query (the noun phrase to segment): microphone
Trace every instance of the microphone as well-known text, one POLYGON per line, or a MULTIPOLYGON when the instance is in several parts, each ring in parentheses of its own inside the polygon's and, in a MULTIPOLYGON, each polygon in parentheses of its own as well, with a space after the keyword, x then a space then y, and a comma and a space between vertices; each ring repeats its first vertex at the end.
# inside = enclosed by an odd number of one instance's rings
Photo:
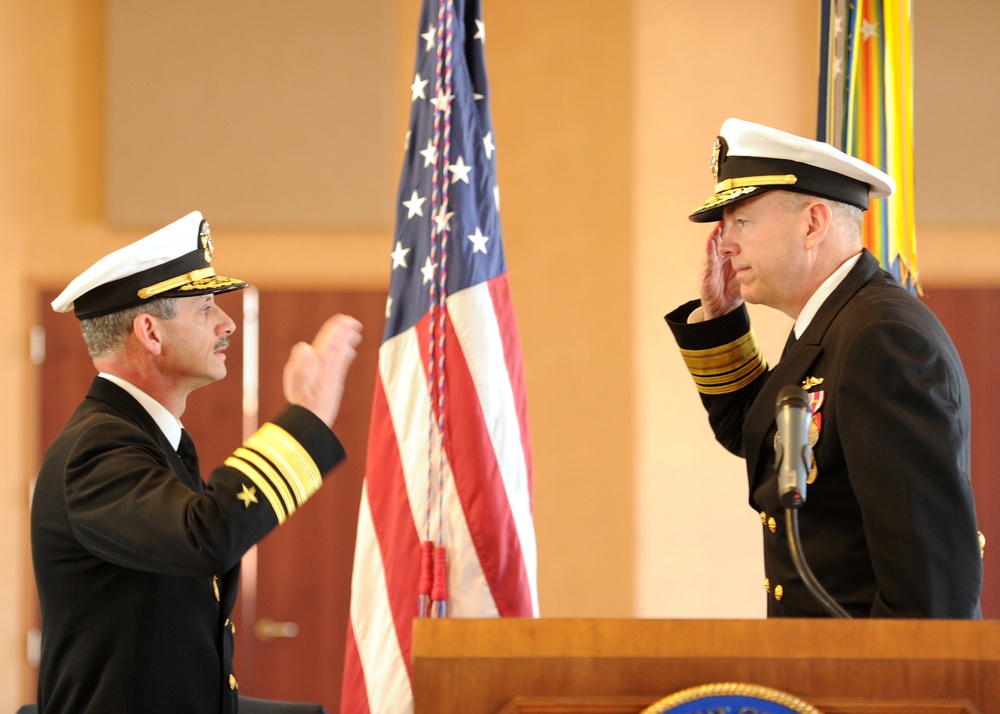
POLYGON ((811 465, 812 448, 808 438, 812 414, 812 408, 807 392, 796 384, 785 386, 779 393, 776 404, 776 422, 777 428, 776 451, 776 468, 778 475, 779 501, 787 509, 797 509, 806 501, 806 481, 811 465))

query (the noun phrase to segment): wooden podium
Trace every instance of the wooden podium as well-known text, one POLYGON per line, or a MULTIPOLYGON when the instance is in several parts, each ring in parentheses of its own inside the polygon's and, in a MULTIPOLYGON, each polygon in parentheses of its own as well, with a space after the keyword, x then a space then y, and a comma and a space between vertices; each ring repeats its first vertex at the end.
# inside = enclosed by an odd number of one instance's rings
POLYGON ((917 620, 602 620, 506 619, 500 620, 416 619, 413 632, 412 673, 415 714, 493 714, 577 712, 587 714, 634 714, 670 694, 699 685, 728 682, 762 685, 794 695, 826 714, 1000 714, 1000 622, 917 620))

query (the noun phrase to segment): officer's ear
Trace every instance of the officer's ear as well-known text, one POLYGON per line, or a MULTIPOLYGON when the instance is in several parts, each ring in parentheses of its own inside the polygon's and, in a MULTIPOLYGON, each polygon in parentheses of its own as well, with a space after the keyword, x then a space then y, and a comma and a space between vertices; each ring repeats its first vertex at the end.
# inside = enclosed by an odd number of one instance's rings
POLYGON ((133 334, 140 345, 152 355, 158 356, 162 353, 164 336, 162 321, 149 313, 141 313, 133 319, 133 334))
POLYGON ((805 244, 806 250, 811 250, 817 247, 823 239, 827 236, 833 221, 832 209, 828 202, 821 199, 812 201, 805 207, 808 222, 806 228, 805 244))

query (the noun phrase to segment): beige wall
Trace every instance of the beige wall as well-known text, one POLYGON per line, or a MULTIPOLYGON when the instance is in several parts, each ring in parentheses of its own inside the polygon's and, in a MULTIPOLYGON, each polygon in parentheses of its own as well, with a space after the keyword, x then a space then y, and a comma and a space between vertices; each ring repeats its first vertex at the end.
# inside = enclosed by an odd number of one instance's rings
POLYGON ((487 55, 493 98, 502 216, 510 279, 522 333, 535 466, 535 515, 539 547, 539 591, 542 616, 629 616, 633 606, 633 494, 630 254, 632 226, 630 190, 632 184, 630 120, 633 98, 630 3, 616 3, 612 13, 608 3, 573 0, 486 1, 487 55))
MULTIPOLYGON (((714 139, 722 122, 730 115, 808 135, 814 133, 819 24, 818 4, 787 0, 725 0, 710 5, 639 0, 635 4, 636 108, 634 118, 635 189, 632 197, 636 229, 633 244, 633 287, 636 483, 636 615, 663 617, 760 617, 765 611, 758 516, 748 508, 744 464, 715 444, 695 389, 661 316, 697 294, 697 273, 707 234, 705 226, 690 223, 685 217, 712 192, 709 162, 714 139)), ((752 309, 757 333, 768 356, 775 362, 790 328, 790 320, 772 311, 752 309)))
POLYGON ((22 141, 29 121, 25 113, 10 109, 23 105, 30 88, 21 68, 29 45, 21 31, 26 21, 22 3, 2 3, 0 8, 0 77, 0 232, 7 272, 6 289, 0 291, 0 314, 5 315, 0 325, 0 389, 7 406, 0 414, 0 453, 4 453, 4 467, 0 472, 0 536, 4 545, 0 551, 0 610, 0 706, 12 710, 20 697, 20 677, 24 648, 24 577, 29 572, 27 530, 26 452, 23 443, 28 438, 24 425, 30 411, 24 357, 26 350, 23 316, 27 299, 24 275, 29 215, 25 205, 25 177, 27 173, 29 151, 22 141))
MULTIPOLYGON (((684 218, 709 190, 708 152, 721 120, 732 114, 811 134, 814 112, 818 10, 801 0, 722 0, 713 4, 650 0, 484 0, 506 247, 513 294, 521 325, 535 462, 540 597, 543 616, 757 617, 763 613, 756 516, 747 508, 741 463, 716 447, 661 316, 696 290, 695 272, 704 231, 684 218)), ((103 7, 101 0, 7 0, 0 4, 0 216, 8 280, 1 296, 0 377, 8 406, 0 416, 0 432, 7 468, 1 472, 0 529, 5 545, 0 554, 0 608, 0 710, 11 710, 32 694, 21 689, 25 601, 30 575, 27 538, 27 483, 35 467, 35 375, 26 353, 36 290, 60 287, 89 262, 139 235, 108 230, 102 218, 103 7)), ((383 289, 388 279, 389 226, 368 232, 227 232, 217 237, 217 256, 229 271, 264 285, 383 289)), ((921 269, 925 283, 1000 283, 996 227, 941 226, 921 227, 921 269), (965 249, 983 257, 969 267, 965 249)), ((395 73, 400 99, 392 117, 401 143, 407 115, 418 1, 397 0, 395 73)), ((757 329, 773 357, 789 327, 786 320, 757 310, 757 329)), ((369 327, 368 339, 377 339, 381 325, 369 327)))

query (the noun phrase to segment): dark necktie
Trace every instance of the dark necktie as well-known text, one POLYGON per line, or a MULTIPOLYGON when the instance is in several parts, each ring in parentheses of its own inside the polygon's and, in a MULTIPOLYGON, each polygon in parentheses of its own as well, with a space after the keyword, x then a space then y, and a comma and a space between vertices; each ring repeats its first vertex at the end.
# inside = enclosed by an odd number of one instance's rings
POLYGON ((178 448, 178 453, 187 470, 194 480, 201 481, 200 473, 197 454, 194 443, 190 435, 186 430, 182 429, 180 442, 178 448))

